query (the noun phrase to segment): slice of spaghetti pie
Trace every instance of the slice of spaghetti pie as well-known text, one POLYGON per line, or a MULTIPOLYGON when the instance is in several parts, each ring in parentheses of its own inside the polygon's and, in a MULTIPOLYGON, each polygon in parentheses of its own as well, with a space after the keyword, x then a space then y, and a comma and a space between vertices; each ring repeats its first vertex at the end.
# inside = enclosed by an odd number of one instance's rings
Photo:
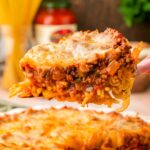
POLYGON ((57 100, 64 101, 64 100, 71 101, 77 101, 84 105, 88 103, 105 104, 110 106, 114 103, 119 103, 118 98, 122 100, 123 103, 120 111, 126 108, 129 103, 130 93, 133 81, 135 75, 137 59, 140 49, 136 47, 131 54, 131 45, 130 44, 127 39, 123 37, 121 33, 113 29, 106 29, 104 32, 100 33, 97 31, 89 32, 91 31, 81 32, 83 31, 77 32, 70 36, 61 40, 58 44, 51 43, 43 45, 39 45, 34 47, 30 50, 27 53, 24 57, 20 62, 21 67, 26 77, 25 81, 13 86, 10 91, 11 96, 19 93, 21 97, 43 96, 48 99, 56 98, 57 100))
POLYGON ((118 113, 106 113, 90 111, 82 111, 76 110, 69 108, 62 108, 58 110, 53 108, 45 110, 34 110, 30 109, 18 114, 6 115, 0 118, 0 149, 3 150, 52 150, 150 150, 150 124, 143 121, 137 117, 124 117, 118 113))

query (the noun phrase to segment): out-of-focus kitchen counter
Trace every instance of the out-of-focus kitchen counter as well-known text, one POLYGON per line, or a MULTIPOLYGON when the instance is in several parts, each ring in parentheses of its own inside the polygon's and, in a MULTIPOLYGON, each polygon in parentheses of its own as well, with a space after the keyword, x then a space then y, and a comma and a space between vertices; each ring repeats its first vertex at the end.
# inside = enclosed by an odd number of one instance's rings
MULTIPOLYGON (((65 105, 73 107, 80 107, 80 105, 76 103, 71 103, 65 102, 65 103, 54 101, 56 100, 52 100, 50 101, 44 100, 40 97, 36 98, 29 98, 21 99, 17 97, 16 97, 9 99, 8 96, 8 91, 7 91, 0 89, 0 99, 5 100, 8 102, 10 102, 19 105, 30 107, 37 106, 41 106, 45 107, 50 106, 54 106, 58 105, 60 106, 65 105)), ((130 105, 126 111, 134 111, 140 113, 142 115, 149 116, 150 118, 150 88, 148 91, 141 93, 133 93, 131 96, 131 101, 130 105)), ((102 107, 93 105, 88 105, 91 107, 95 107, 101 109, 102 109, 102 107)))

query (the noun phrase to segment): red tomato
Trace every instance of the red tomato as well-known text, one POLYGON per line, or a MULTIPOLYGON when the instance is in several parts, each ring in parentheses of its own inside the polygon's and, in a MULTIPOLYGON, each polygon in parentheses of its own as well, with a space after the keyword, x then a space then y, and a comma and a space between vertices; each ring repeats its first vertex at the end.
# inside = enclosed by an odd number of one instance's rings
POLYGON ((52 25, 56 25, 71 24, 76 23, 76 19, 74 13, 68 9, 64 8, 56 8, 58 9, 54 8, 56 9, 46 9, 48 10, 44 9, 39 11, 38 14, 35 19, 35 23, 38 24, 52 25))

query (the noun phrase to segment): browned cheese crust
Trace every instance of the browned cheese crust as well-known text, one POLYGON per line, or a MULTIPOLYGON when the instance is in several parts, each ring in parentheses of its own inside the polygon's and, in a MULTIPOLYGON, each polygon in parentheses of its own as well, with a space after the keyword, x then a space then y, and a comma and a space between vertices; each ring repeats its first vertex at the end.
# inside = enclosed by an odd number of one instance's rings
POLYGON ((0 150, 24 150, 29 149, 36 150, 150 150, 150 124, 143 121, 137 117, 124 117, 118 113, 113 112, 107 114, 102 112, 88 111, 81 111, 69 108, 64 108, 58 109, 50 108, 52 109, 38 110, 34 110, 30 109, 18 114, 6 115, 0 118, 0 150))

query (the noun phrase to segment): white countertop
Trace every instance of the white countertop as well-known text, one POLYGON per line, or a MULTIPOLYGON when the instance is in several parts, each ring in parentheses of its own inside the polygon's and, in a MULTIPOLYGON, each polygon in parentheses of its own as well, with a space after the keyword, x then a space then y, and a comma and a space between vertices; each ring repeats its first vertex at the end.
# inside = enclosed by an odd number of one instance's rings
MULTIPOLYGON (((19 105, 23 105, 28 107, 39 106, 47 107, 48 106, 63 106, 65 105, 73 107, 80 107, 80 105, 74 102, 64 102, 66 103, 55 101, 57 100, 52 100, 50 101, 46 100, 41 97, 35 98, 26 98, 22 99, 17 97, 14 97, 10 99, 8 97, 8 91, 7 91, 0 89, 0 99, 5 100, 8 102, 11 102, 19 105)), ((126 111, 133 111, 137 112, 142 115, 149 116, 150 118, 150 88, 148 91, 141 93, 135 93, 131 94, 131 100, 130 105, 126 111)), ((103 107, 98 105, 91 105, 90 103, 89 107, 99 109, 99 110, 103 109, 103 107)))

